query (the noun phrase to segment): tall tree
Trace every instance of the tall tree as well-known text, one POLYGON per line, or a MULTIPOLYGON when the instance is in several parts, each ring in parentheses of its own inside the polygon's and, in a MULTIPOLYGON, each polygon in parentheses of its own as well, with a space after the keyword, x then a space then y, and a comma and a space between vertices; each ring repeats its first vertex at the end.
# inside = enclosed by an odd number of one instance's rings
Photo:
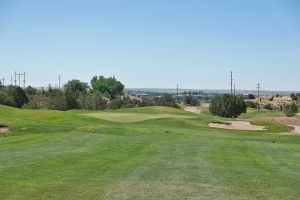
POLYGON ((76 79, 72 79, 74 80, 69 80, 65 86, 63 87, 67 90, 70 90, 74 92, 82 92, 86 93, 89 88, 88 83, 86 83, 76 79))
POLYGON ((94 76, 91 81, 91 85, 94 91, 98 91, 103 94, 109 95, 110 98, 115 98, 119 95, 121 95, 124 89, 124 85, 114 77, 110 77, 106 78, 103 76, 98 76, 100 77, 94 76))

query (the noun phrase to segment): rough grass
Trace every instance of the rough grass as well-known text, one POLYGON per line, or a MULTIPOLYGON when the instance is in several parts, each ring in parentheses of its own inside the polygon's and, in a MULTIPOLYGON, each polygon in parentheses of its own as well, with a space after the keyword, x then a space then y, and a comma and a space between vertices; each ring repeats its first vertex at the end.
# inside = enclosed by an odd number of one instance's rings
MULTIPOLYGON (((0 124, 8 126, 11 131, 8 135, 0 136, 0 199, 132 199, 297 199, 300 195, 300 136, 277 134, 286 128, 267 121, 268 131, 239 131, 215 129, 207 126, 208 122, 213 120, 220 121, 229 120, 206 115, 197 115, 184 112, 177 109, 158 107, 120 110, 106 113, 125 113, 176 115, 176 117, 159 118, 134 122, 115 122, 82 115, 91 111, 70 111, 66 112, 50 111, 38 111, 17 109, 0 106, 0 124)), ((251 116, 244 116, 246 120, 251 116)))

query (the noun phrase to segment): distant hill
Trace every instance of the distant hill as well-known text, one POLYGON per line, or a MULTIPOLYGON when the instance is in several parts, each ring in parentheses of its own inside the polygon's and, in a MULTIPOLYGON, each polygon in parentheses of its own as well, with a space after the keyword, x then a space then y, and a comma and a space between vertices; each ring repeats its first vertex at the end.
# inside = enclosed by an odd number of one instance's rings
MULTIPOLYGON (((166 88, 125 88, 125 91, 130 91, 138 93, 145 93, 149 92, 154 93, 152 92, 161 93, 176 93, 177 91, 176 89, 166 88)), ((191 92, 198 91, 202 91, 206 93, 222 94, 226 93, 230 93, 230 90, 226 89, 178 89, 179 93, 181 93, 185 91, 193 91, 191 92)), ((296 93, 300 91, 277 91, 267 90, 263 90, 259 92, 262 95, 273 95, 277 94, 284 95, 288 95, 291 93, 296 93)), ((238 89, 240 90, 236 90, 236 94, 256 94, 257 92, 256 90, 238 89)))

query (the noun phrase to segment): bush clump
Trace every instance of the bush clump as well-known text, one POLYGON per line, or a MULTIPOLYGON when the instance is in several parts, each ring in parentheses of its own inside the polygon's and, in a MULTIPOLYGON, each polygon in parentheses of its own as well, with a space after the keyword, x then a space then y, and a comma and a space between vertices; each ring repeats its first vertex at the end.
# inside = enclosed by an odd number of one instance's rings
POLYGON ((296 104, 294 103, 290 104, 289 104, 285 106, 283 110, 285 115, 288 117, 292 117, 296 115, 297 112, 298 114, 298 108, 296 104))
POLYGON ((258 107, 257 103, 251 101, 247 101, 245 102, 247 107, 252 108, 257 108, 258 107))
POLYGON ((234 95, 224 94, 226 95, 220 95, 213 98, 211 103, 209 107, 210 113, 213 115, 217 115, 223 117, 237 118, 240 114, 245 113, 246 113, 246 108, 247 108, 246 104, 242 98, 234 95))
POLYGON ((193 95, 187 95, 189 96, 185 96, 183 102, 184 100, 184 104, 191 106, 196 106, 200 104, 198 99, 192 96, 193 95))

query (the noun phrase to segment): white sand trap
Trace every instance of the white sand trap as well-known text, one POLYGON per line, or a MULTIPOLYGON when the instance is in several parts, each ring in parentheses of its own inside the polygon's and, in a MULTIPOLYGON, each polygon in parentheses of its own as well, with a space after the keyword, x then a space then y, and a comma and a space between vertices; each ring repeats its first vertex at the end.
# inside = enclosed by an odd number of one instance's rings
POLYGON ((241 130, 266 130, 264 126, 259 126, 250 124, 250 122, 242 121, 230 121, 226 122, 212 122, 208 124, 210 127, 226 129, 241 130))

